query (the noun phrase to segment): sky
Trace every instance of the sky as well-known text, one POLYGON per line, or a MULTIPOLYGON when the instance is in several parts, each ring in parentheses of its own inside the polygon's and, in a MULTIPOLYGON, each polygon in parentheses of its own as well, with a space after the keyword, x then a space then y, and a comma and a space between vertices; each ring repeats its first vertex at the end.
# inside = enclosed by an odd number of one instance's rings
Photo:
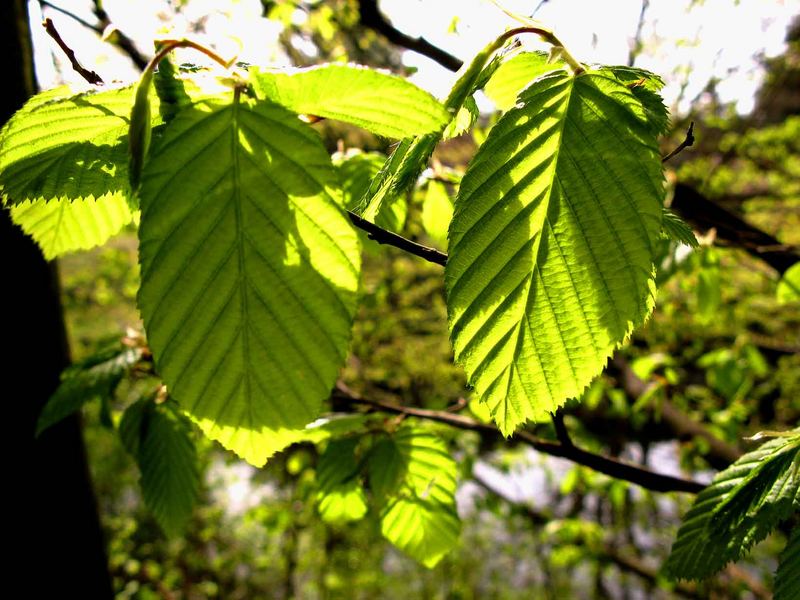
MULTIPOLYGON (((800 13, 800 0, 649 0, 641 36, 646 44, 636 64, 662 75, 667 82, 663 97, 676 113, 686 113, 712 76, 721 79, 718 89, 721 100, 734 102, 740 114, 752 110, 754 94, 764 75, 757 56, 773 57, 783 52, 785 32, 792 17, 800 13)), ((179 15, 166 0, 104 0, 104 6, 114 23, 147 54, 155 38, 188 34, 194 39, 201 38, 215 46, 223 56, 238 55, 241 60, 261 65, 288 66, 288 60, 277 44, 280 23, 261 18, 262 8, 260 0, 187 0, 179 15), (192 24, 203 20, 205 36, 192 31, 192 24)), ((577 59, 588 63, 625 64, 637 27, 643 0, 501 0, 503 7, 521 15, 532 15, 553 31, 577 59)), ((413 36, 421 36, 465 60, 506 29, 518 25, 489 0, 381 0, 380 7, 397 28, 413 36)), ((61 34, 77 52, 85 66, 97 70, 106 81, 131 81, 138 75, 128 60, 82 24, 45 6, 44 15, 52 18, 61 34)), ((62 82, 80 82, 79 76, 70 70, 50 39, 38 25, 42 17, 39 1, 30 0, 38 78, 43 89, 62 82)), ((418 69, 412 80, 440 97, 445 96, 455 76, 426 57, 406 51, 403 62, 418 69)), ((49 0, 54 4, 89 22, 94 22, 90 0, 49 0)), ((524 44, 534 47, 547 48, 530 37, 524 44)), ((297 10, 296 19, 303 20, 304 13, 297 10)))

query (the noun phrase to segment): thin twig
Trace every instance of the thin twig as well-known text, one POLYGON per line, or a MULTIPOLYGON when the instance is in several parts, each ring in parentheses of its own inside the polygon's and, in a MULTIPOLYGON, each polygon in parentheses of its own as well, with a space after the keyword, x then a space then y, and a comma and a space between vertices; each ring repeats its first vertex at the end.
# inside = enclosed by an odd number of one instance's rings
POLYGON ((51 18, 46 18, 42 24, 48 34, 57 43, 69 60, 73 69, 83 77, 89 83, 95 85, 102 85, 105 81, 95 72, 84 68, 78 61, 73 50, 65 43, 56 29, 51 18))
POLYGON ((434 248, 422 245, 382 228, 348 210, 348 216, 353 225, 369 234, 369 237, 378 243, 393 246, 433 263, 443 266, 446 264, 447 258, 446 254, 434 248))
MULTIPOLYGON (((585 466, 614 478, 627 481, 653 491, 672 492, 699 493, 705 486, 695 481, 658 473, 619 460, 585 451, 575 446, 569 446, 541 439, 526 431, 522 430, 516 432, 510 440, 527 444, 542 453, 566 459, 585 466)), ((445 411, 439 411, 398 405, 359 397, 342 386, 337 386, 333 394, 334 398, 339 405, 363 405, 374 411, 410 416, 446 424, 459 429, 475 431, 500 440, 505 438, 494 425, 481 422, 466 416, 445 411)))
POLYGON ((40 5, 58 12, 72 19, 81 25, 93 31, 99 35, 103 35, 103 28, 99 25, 93 24, 59 6, 52 4, 46 0, 39 0, 40 5))
POLYGON ((694 122, 692 121, 687 131, 685 138, 682 143, 671 152, 661 159, 662 163, 666 162, 678 154, 686 148, 692 146, 695 141, 693 130, 694 122))
POLYGON ((564 421, 564 415, 563 408, 559 407, 552 415, 552 418, 555 430, 556 436, 559 441, 563 446, 568 447, 573 446, 573 443, 566 428, 564 421))

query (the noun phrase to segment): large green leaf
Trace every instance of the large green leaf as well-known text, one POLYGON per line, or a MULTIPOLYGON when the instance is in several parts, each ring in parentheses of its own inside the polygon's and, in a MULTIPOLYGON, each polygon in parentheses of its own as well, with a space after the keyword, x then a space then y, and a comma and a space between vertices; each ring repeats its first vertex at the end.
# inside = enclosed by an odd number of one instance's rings
POLYGON ((377 498, 383 502, 381 513, 381 532, 394 545, 429 568, 435 566, 458 542, 460 523, 455 507, 456 476, 457 468, 444 443, 432 432, 405 424, 395 435, 376 446, 370 458, 370 484, 377 498))
POLYGON ((46 259, 51 259, 72 251, 87 249, 100 245, 126 225, 132 221, 133 215, 125 198, 121 195, 112 195, 101 199, 85 198, 73 200, 40 200, 33 202, 27 201, 10 207, 12 220, 36 241, 46 259))
POLYGON ((237 101, 210 100, 180 112, 153 147, 143 173, 141 192, 140 258, 142 275, 139 304, 158 369, 174 397, 207 434, 255 465, 262 465, 270 455, 298 438, 298 430, 317 417, 322 401, 328 397, 347 350, 356 302, 360 262, 357 237, 332 193, 337 177, 317 134, 282 107, 243 98, 237 101))
POLYGON ((780 561, 776 573, 774 591, 774 600, 792 600, 800 597, 800 526, 791 535, 786 547, 780 557, 780 561))
POLYGON ((356 65, 328 64, 289 72, 262 71, 256 68, 251 71, 253 83, 257 95, 282 105, 297 113, 335 119, 351 123, 383 136, 397 138, 419 135, 440 130, 450 121, 451 115, 433 96, 402 78, 356 65))
POLYGON ((715 477, 712 483, 699 494, 684 519, 664 568, 665 572, 673 579, 696 579, 708 576, 721 569, 729 562, 738 559, 755 543, 767 536, 778 524, 800 508, 800 436, 794 435, 771 440, 752 452, 746 454, 715 477))
POLYGON ((317 468, 317 476, 319 487, 317 497, 319 514, 328 523, 342 523, 359 520, 364 517, 367 511, 366 499, 359 475, 359 465, 355 455, 358 438, 352 437, 331 441, 321 456, 317 468))
POLYGON ((609 76, 590 71, 576 77, 563 71, 540 78, 520 95, 520 104, 502 116, 469 166, 458 195, 449 234, 449 258, 445 273, 450 328, 457 361, 463 365, 471 382, 506 436, 527 419, 543 419, 568 398, 578 397, 595 376, 601 372, 609 356, 650 313, 654 305, 653 252, 661 229, 663 178, 657 143, 642 106, 630 90, 609 76))
POLYGON ((522 52, 503 62, 497 69, 489 80, 484 89, 485 93, 494 103, 499 110, 506 111, 515 105, 520 92, 539 76, 566 67, 562 61, 549 62, 547 53, 535 51, 537 52, 522 52))
POLYGON ((174 402, 157 403, 151 398, 138 401, 127 409, 120 424, 120 432, 124 445, 137 461, 140 471, 140 484, 144 501, 163 530, 170 536, 177 536, 185 529, 198 495, 199 477, 196 449, 191 437, 191 426, 187 419, 182 415, 174 402))
POLYGON ((67 369, 62 375, 62 381, 40 413, 37 424, 37 435, 79 409, 88 401, 98 397, 102 399, 110 398, 124 375, 141 357, 140 349, 115 346, 104 350, 67 369))
POLYGON ((12 204, 63 199, 68 200, 101 200, 124 197, 128 194, 126 141, 130 111, 133 101, 133 88, 126 87, 102 92, 73 93, 67 88, 58 88, 33 97, 4 127, 0 135, 0 189, 4 202, 12 204))

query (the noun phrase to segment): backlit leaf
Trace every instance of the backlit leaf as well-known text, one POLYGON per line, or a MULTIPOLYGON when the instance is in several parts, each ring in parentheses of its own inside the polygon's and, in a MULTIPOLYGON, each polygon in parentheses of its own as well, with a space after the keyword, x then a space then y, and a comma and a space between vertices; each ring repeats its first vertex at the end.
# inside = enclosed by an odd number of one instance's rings
POLYGON ((520 104, 503 115, 469 166, 458 195, 450 228, 446 286, 450 328, 457 361, 465 366, 468 378, 506 436, 527 419, 543 419, 566 400, 577 396, 601 372, 609 356, 651 312, 654 304, 654 249, 661 230, 663 175, 655 137, 641 104, 626 86, 603 74, 590 71, 576 77, 562 70, 537 80, 520 95, 520 104))
POLYGON ((139 304, 157 367, 172 395, 207 434, 255 465, 262 465, 271 454, 302 436, 302 427, 317 417, 323 400, 327 398, 346 355, 356 303, 360 262, 358 240, 333 193, 337 177, 318 135, 283 107, 243 98, 237 101, 210 100, 180 112, 153 147, 143 174, 141 194, 140 257, 142 276, 139 304))

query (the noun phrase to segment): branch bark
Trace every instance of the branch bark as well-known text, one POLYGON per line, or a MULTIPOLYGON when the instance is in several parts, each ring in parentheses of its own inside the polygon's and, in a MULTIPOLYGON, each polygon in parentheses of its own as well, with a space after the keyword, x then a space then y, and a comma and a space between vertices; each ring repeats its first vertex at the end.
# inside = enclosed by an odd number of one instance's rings
MULTIPOLYGON (((542 453, 566 459, 617 479, 624 480, 657 492, 670 492, 699 493, 705 486, 695 481, 658 473, 615 459, 586 451, 573 445, 568 446, 539 438, 523 429, 514 433, 511 441, 525 444, 542 453)), ((360 405, 374 411, 410 416, 446 424, 459 429, 475 431, 498 441, 506 441, 500 431, 493 425, 481 422, 466 416, 445 411, 438 411, 392 404, 359 397, 339 383, 331 396, 335 406, 353 407, 360 405)))
POLYGON ((395 45, 414 51, 430 58, 451 71, 457 71, 461 68, 463 61, 429 42, 423 38, 413 38, 394 27, 380 11, 377 0, 359 0, 359 15, 361 24, 381 34, 395 45))

